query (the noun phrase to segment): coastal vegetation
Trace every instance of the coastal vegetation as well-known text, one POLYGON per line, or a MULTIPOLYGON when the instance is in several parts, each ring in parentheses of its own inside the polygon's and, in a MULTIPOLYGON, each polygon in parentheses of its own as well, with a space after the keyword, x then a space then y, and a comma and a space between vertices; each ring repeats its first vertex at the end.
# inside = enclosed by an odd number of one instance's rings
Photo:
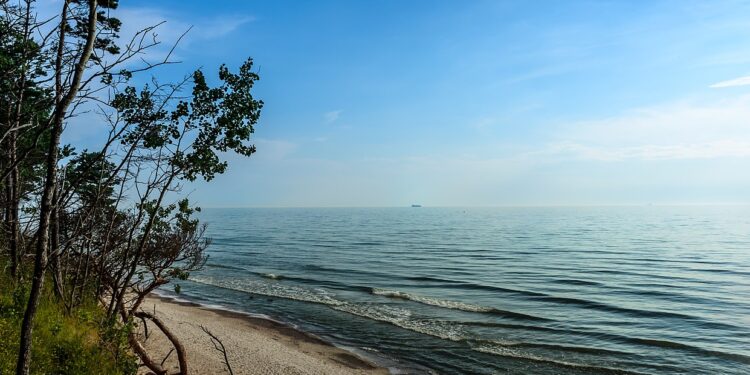
POLYGON ((200 179, 208 181, 227 170, 226 154, 249 156, 256 150, 249 142, 263 104, 250 93, 258 77, 249 58, 235 71, 221 65, 215 78, 199 69, 172 83, 158 79, 158 68, 172 63, 173 45, 158 59, 148 58, 152 50, 163 47, 157 38, 158 24, 144 28, 125 39, 119 38, 122 22, 111 15, 119 2, 112 0, 64 0, 52 18, 39 19, 35 1, 0 0, 0 175, 2 229, 0 236, 2 274, 0 280, 0 327, 4 333, 0 347, 0 374, 61 373, 134 373, 137 367, 133 354, 154 374, 167 374, 160 358, 152 358, 142 345, 140 332, 146 323, 162 331, 172 343, 181 374, 189 374, 189 362, 183 345, 159 319, 141 308, 144 298, 156 288, 184 279, 205 264, 209 239, 204 236, 205 228, 194 216, 200 210, 180 193, 185 183, 200 179), (96 146, 63 143, 65 129, 84 125, 101 135, 96 146))
MULTIPOLYGON (((106 319, 105 312, 97 302, 90 296, 69 311, 57 300, 47 282, 41 294, 36 316, 30 366, 30 373, 95 375, 102 374, 133 374, 137 368, 136 358, 128 346, 127 335, 132 326, 116 324, 106 319)), ((17 285, 6 272, 0 275, 0 332, 4 333, 0 345, 0 374, 13 374, 17 360, 21 324, 29 294, 29 288, 17 285)), ((4 270, 8 264, 3 261, 4 270)))

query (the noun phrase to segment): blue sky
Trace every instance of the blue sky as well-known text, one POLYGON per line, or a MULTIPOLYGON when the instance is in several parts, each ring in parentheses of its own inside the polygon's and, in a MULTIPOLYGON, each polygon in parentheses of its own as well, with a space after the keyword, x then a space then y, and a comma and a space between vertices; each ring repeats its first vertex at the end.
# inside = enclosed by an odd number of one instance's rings
MULTIPOLYGON (((234 68, 251 55, 262 76, 255 94, 266 103, 254 140, 259 152, 246 160, 231 155, 229 171, 208 184, 199 183, 185 187, 193 199, 204 206, 401 206, 416 203, 433 206, 750 203, 750 16, 750 3, 710 1, 344 1, 122 1, 117 14, 124 22, 123 36, 142 26, 166 20, 158 34, 169 43, 191 25, 195 26, 175 53, 183 63, 157 71, 161 80, 179 77, 199 66, 212 73, 223 62, 234 68)), ((70 125, 65 136, 70 142, 94 142, 94 125, 70 125)))

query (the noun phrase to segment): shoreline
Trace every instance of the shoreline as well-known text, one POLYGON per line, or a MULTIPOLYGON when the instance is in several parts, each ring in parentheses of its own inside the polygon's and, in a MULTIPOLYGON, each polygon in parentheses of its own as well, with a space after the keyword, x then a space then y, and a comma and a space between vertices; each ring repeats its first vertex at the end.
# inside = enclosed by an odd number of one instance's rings
MULTIPOLYGON (((215 349, 208 336, 201 327, 207 328, 221 340, 227 349, 230 364, 235 375, 246 374, 392 374, 392 370, 370 358, 366 358, 354 352, 337 346, 314 335, 268 317, 206 306, 153 293, 144 300, 143 309, 155 313, 180 340, 186 349, 191 373, 199 374, 228 374, 222 354, 215 349)), ((153 358, 160 362, 172 348, 165 336, 149 323, 149 336, 144 345, 153 358)), ((176 356, 172 353, 163 365, 171 370, 177 369, 176 356)), ((137 374, 148 374, 148 368, 141 367, 137 374)), ((143 335, 143 328, 138 327, 139 334, 143 335)))

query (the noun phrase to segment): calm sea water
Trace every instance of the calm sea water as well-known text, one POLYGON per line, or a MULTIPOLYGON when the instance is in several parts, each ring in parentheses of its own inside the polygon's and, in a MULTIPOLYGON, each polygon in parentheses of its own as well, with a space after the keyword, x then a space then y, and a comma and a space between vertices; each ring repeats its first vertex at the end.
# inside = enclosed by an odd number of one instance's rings
POLYGON ((391 361, 405 372, 472 373, 483 374, 508 373, 573 374, 585 373, 750 374, 750 207, 457 208, 424 208, 300 209, 212 209, 202 212, 213 241, 207 266, 182 285, 182 298, 265 315, 300 327, 339 344, 391 361))

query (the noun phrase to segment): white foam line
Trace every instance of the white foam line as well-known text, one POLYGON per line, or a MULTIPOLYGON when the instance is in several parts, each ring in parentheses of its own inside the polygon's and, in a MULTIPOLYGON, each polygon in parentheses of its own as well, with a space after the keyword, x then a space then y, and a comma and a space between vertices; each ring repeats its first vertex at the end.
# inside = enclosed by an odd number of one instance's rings
POLYGON ((493 308, 454 301, 437 299, 408 293, 404 292, 373 288, 372 293, 376 295, 380 295, 393 298, 400 298, 438 307, 453 309, 471 312, 493 312, 493 308))

